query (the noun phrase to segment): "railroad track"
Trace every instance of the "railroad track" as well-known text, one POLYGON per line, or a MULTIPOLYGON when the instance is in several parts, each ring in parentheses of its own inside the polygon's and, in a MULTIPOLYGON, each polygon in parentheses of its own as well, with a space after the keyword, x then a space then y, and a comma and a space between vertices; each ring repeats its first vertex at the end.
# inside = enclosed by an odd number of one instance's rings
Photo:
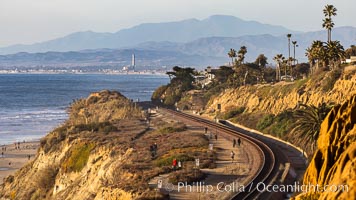
POLYGON ((179 112, 164 108, 159 108, 177 117, 181 117, 188 120, 198 123, 206 127, 219 131, 219 134, 226 134, 235 137, 239 137, 253 145, 258 149, 262 157, 262 165, 257 173, 249 183, 245 186, 246 190, 235 194, 229 199, 237 200, 250 199, 261 199, 261 195, 265 195, 263 199, 269 198, 270 194, 267 194, 257 189, 257 184, 262 184, 268 185, 272 184, 279 170, 275 155, 271 148, 263 142, 255 138, 246 135, 237 131, 230 127, 195 116, 180 112, 179 112))

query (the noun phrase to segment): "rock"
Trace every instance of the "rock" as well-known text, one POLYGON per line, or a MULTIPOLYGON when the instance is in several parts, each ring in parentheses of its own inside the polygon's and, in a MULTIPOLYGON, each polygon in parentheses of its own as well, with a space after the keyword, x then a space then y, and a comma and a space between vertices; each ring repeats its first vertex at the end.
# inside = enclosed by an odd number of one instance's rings
POLYGON ((317 142, 318 148, 304 176, 304 185, 326 185, 333 186, 328 189, 334 189, 343 186, 338 192, 328 191, 316 193, 312 191, 299 195, 296 199, 304 199, 307 197, 316 196, 320 199, 356 199, 356 136, 356 95, 355 95, 340 106, 335 106, 322 123, 320 131, 320 135, 317 142), (341 189, 347 190, 349 191, 341 191, 341 189))

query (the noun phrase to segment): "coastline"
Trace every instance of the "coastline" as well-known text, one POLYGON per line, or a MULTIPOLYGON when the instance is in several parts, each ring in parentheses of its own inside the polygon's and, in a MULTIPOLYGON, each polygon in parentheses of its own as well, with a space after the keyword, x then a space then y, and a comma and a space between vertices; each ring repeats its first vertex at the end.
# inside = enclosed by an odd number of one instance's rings
POLYGON ((28 163, 28 162, 33 161, 37 153, 37 151, 40 145, 40 141, 28 141, 30 142, 20 143, 20 149, 15 149, 15 144, 3 145, 1 145, 0 164, 0 184, 2 184, 7 176, 15 174, 16 171, 28 163), (6 151, 3 149, 6 148, 6 151), (3 155, 1 154, 4 153, 3 155))
POLYGON ((0 70, 0 75, 19 74, 35 74, 33 75, 40 74, 50 75, 55 74, 73 74, 84 75, 88 74, 97 75, 97 74, 104 75, 153 75, 162 76, 167 74, 164 72, 145 71, 129 72, 114 72, 116 71, 110 72, 73 72, 69 71, 65 72, 57 71, 28 71, 24 72, 20 71, 19 72, 0 70))

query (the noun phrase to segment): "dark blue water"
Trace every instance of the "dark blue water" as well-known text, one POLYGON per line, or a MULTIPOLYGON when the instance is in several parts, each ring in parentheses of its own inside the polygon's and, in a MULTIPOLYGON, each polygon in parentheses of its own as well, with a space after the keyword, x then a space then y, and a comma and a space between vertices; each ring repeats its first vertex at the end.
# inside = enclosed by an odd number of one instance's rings
POLYGON ((71 102, 75 99, 86 97, 92 92, 106 89, 113 90, 117 90, 130 99, 140 99, 140 101, 149 100, 155 88, 168 82, 168 77, 163 75, 108 75, 58 74, 0 74, 0 145, 18 141, 38 139, 57 126, 65 120, 67 115, 65 110, 71 102))

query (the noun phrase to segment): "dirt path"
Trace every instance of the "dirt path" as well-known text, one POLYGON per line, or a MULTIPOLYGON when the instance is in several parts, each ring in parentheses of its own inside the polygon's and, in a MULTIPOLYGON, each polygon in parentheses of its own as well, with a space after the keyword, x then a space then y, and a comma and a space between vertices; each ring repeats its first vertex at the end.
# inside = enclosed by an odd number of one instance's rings
MULTIPOLYGON (((189 131, 198 132, 205 135, 209 139, 209 143, 213 145, 213 148, 216 153, 216 161, 215 159, 216 168, 212 169, 200 169, 206 174, 206 178, 204 180, 186 185, 180 183, 177 185, 173 185, 168 182, 168 174, 158 176, 151 180, 149 184, 156 187, 159 179, 163 181, 161 192, 169 192, 170 198, 180 200, 184 199, 188 200, 195 199, 224 199, 228 197, 233 193, 237 192, 240 186, 246 185, 253 177, 258 170, 259 162, 257 150, 251 147, 247 144, 242 143, 238 148, 238 144, 233 148, 233 142, 218 134, 217 141, 214 136, 216 134, 213 129, 206 134, 203 127, 197 130, 197 124, 195 124, 184 121, 187 125, 189 131), (235 152, 235 157, 233 161, 231 158, 231 151, 235 152), (210 134, 212 134, 213 138, 210 138, 210 134)), ((163 117, 164 120, 171 121, 176 121, 183 120, 173 116, 160 112, 158 114, 163 117)))

